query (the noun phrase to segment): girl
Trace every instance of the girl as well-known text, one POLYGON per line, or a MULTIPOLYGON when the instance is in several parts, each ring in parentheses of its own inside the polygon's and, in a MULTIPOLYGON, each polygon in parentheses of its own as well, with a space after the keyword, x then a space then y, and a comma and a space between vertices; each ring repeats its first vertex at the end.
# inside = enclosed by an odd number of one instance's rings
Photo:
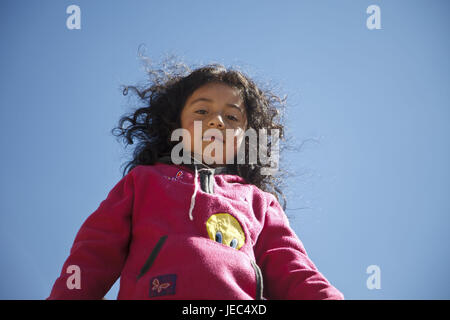
POLYGON ((124 176, 114 187, 95 212, 90 215, 77 234, 69 255, 48 299, 102 299, 120 275, 119 299, 343 299, 342 293, 332 286, 309 259, 301 242, 291 228, 279 200, 283 195, 278 186, 280 182, 274 175, 263 175, 261 162, 250 163, 249 154, 245 154, 245 164, 235 162, 240 147, 250 148, 248 139, 244 139, 246 129, 278 129, 283 138, 283 126, 279 121, 277 103, 282 101, 268 91, 261 91, 255 83, 241 72, 212 64, 194 70, 173 68, 169 72, 152 70, 150 74, 152 82, 149 88, 126 87, 124 94, 131 88, 146 105, 120 120, 117 135, 125 138, 128 144, 139 141, 132 159, 124 170, 124 176), (189 163, 174 164, 173 148, 180 142, 172 140, 172 132, 183 128, 183 149, 193 161, 189 163), (224 148, 213 150, 210 156, 203 152, 197 152, 196 144, 204 150, 213 143, 224 148), (207 135, 208 129, 214 129, 223 135, 207 135), (194 132, 195 124, 201 124, 200 136, 194 132), (217 161, 216 150, 222 151, 223 157, 217 161), (233 147, 228 151, 224 147, 231 142, 233 147))

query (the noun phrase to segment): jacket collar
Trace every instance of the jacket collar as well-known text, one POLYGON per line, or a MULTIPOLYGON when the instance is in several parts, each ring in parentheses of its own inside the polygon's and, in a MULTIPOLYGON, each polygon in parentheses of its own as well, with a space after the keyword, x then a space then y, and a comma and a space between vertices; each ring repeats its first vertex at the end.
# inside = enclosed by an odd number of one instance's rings
MULTIPOLYGON (((233 165, 223 166, 211 167, 203 163, 194 163, 194 160, 192 156, 191 157, 192 163, 188 164, 182 163, 181 166, 185 167, 191 171, 194 172, 197 166, 197 170, 200 169, 204 169, 210 171, 214 174, 237 174, 237 173, 233 165)), ((159 162, 167 164, 174 164, 171 159, 171 155, 164 155, 159 158, 158 158, 157 162, 159 162)))
MULTIPOLYGON (((181 164, 186 168, 194 172, 194 189, 193 193, 191 197, 190 205, 188 215, 190 220, 193 221, 193 211, 195 206, 196 196, 200 186, 203 192, 214 194, 214 174, 235 174, 232 169, 232 166, 210 167, 203 163, 198 163, 196 162, 192 164, 181 164), (198 178, 200 173, 200 183, 199 185, 198 178)), ((170 155, 164 155, 157 160, 157 162, 169 164, 173 164, 170 155)), ((191 154, 191 160, 194 160, 192 156, 191 154)))

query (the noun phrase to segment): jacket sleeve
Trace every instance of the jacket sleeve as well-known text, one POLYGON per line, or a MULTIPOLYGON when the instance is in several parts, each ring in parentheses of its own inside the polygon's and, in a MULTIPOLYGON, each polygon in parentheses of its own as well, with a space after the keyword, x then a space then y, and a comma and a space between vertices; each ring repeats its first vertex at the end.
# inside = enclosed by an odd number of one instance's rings
POLYGON ((87 219, 82 225, 76 236, 68 258, 63 265, 61 273, 55 282, 50 295, 47 299, 102 299, 119 277, 127 256, 131 230, 131 217, 133 205, 134 189, 132 172, 130 172, 117 183, 98 207, 87 219))
POLYGON ((268 206, 262 231, 255 246, 255 253, 257 262, 262 271, 264 280, 264 296, 269 299, 301 300, 333 300, 344 299, 343 294, 329 283, 325 277, 321 274, 307 255, 302 243, 290 227, 286 216, 275 197, 271 196, 271 201, 268 206))

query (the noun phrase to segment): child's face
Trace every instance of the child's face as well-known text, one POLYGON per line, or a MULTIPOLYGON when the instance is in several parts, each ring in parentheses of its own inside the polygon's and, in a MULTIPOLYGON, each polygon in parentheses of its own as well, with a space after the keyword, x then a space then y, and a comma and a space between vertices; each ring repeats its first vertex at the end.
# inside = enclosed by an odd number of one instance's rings
POLYGON ((188 139, 183 139, 185 149, 197 154, 196 158, 200 160, 199 152, 194 152, 194 140, 197 139, 197 146, 202 146, 203 154, 201 160, 205 163, 205 154, 215 157, 215 152, 214 148, 210 147, 211 153, 205 152, 205 148, 210 144, 215 143, 222 151, 222 165, 226 164, 228 159, 229 161, 234 159, 242 142, 247 125, 247 119, 246 110, 243 102, 238 90, 222 83, 209 83, 195 90, 187 100, 181 114, 181 127, 189 132, 190 136, 190 146, 185 143, 188 139), (222 135, 223 141, 220 141, 219 137, 215 137, 214 142, 209 139, 203 141, 204 136, 206 131, 211 128, 219 130, 222 135), (194 121, 201 121, 201 135, 194 136, 194 121), (229 145, 233 142, 233 148, 230 148, 228 154, 226 151, 226 144, 229 137, 234 141, 228 141, 229 145), (231 129, 229 133, 227 138, 227 129, 231 129))

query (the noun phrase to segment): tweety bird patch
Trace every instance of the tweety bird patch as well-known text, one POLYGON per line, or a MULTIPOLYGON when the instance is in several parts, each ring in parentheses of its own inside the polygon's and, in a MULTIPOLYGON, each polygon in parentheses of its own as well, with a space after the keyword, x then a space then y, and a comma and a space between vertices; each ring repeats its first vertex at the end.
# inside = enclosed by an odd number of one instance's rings
POLYGON ((207 221, 206 224, 207 231, 210 238, 212 240, 239 250, 243 246, 245 242, 245 235, 241 226, 238 220, 231 215, 227 213, 220 213, 212 215, 207 221))

